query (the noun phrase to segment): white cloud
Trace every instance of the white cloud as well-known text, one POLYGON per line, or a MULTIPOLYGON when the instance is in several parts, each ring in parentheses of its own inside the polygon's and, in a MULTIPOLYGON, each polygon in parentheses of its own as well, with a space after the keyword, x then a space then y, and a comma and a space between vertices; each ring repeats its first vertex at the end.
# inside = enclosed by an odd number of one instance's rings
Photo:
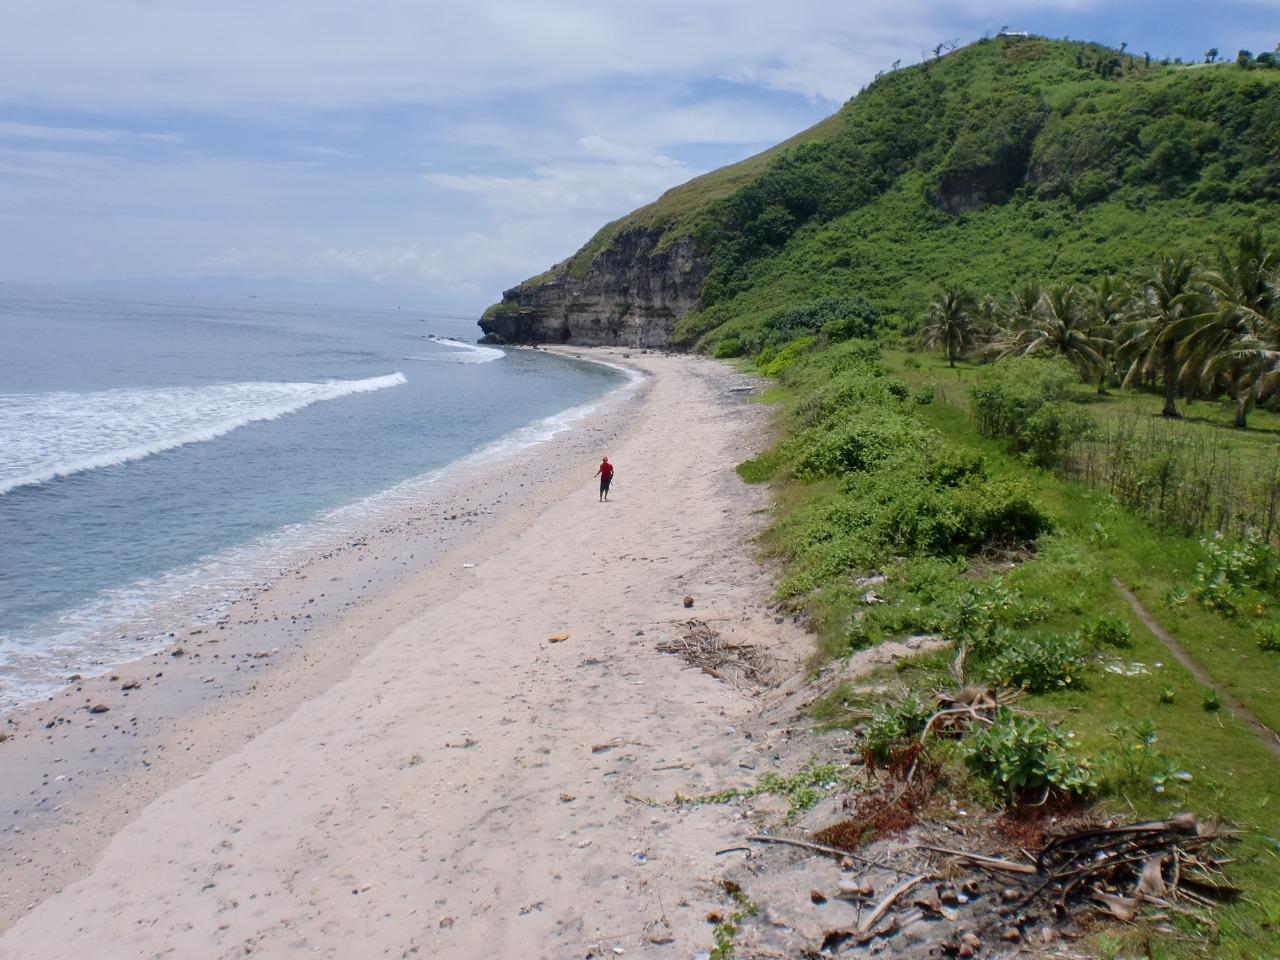
POLYGON ((648 0, 644 3, 603 4, 596 0, 471 0, 466 4, 404 0, 287 0, 266 4, 243 0, 104 3, 81 0, 9 0, 0 41, 0 101, 107 108, 159 107, 201 111, 342 110, 385 104, 473 102, 531 90, 560 90, 617 78, 753 77, 784 90, 839 102, 880 67, 899 56, 912 56, 944 34, 1021 11, 1076 8, 1075 0, 1054 3, 912 0, 843 3, 763 0, 648 0))
POLYGON ((820 119, 897 58, 909 63, 942 38, 969 39, 1003 24, 1034 29, 1040 15, 1118 5, 1118 0, 841 0, 654 0, 626 4, 584 0, 365 0, 218 0, 7 0, 0 37, 0 243, 0 279, 217 274, 403 284, 480 303, 571 253, 601 225, 711 166, 742 157, 788 137, 820 119))
POLYGON ((162 143, 181 144, 185 138, 178 133, 135 132, 113 129, 67 127, 4 121, 0 121, 0 139, 21 139, 51 142, 76 143, 121 143, 130 141, 148 143, 162 143))

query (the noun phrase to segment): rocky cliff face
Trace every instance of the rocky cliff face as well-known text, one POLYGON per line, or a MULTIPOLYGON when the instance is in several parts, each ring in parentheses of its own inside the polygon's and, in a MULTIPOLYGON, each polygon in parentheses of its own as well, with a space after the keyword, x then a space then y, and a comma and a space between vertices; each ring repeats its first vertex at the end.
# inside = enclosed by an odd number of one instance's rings
POLYGON ((501 302, 491 307, 480 321, 485 343, 565 343, 643 347, 669 347, 675 323, 696 305, 706 273, 706 264, 697 256, 690 241, 681 240, 656 250, 659 231, 635 227, 615 235, 584 268, 583 253, 545 275, 506 291, 501 302))

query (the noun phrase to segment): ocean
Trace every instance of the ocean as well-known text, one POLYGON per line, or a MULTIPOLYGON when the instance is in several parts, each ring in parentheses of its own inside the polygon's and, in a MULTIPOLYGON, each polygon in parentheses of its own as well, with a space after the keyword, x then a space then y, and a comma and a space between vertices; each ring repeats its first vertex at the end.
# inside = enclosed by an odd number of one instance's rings
POLYGON ((88 673, 155 648, 164 626, 156 610, 215 609, 273 564, 343 533, 352 534, 391 497, 429 497, 431 482, 460 462, 492 457, 555 434, 627 378, 617 369, 542 352, 477 346, 474 321, 428 317, 420 311, 273 303, 255 299, 111 299, 0 285, 0 710, 54 691, 71 672, 88 673))

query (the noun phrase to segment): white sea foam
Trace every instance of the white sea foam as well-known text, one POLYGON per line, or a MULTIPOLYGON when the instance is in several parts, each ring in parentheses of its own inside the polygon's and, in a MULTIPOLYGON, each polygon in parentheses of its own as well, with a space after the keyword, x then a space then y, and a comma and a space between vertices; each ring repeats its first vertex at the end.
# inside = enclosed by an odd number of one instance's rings
POLYGON ((644 377, 632 368, 602 363, 628 374, 628 382, 603 397, 540 419, 491 442, 456 461, 400 483, 388 489, 324 513, 305 523, 293 524, 156 577, 104 591, 78 607, 58 613, 31 631, 7 633, 0 629, 0 711, 49 695, 64 685, 68 673, 97 674, 116 664, 155 652, 170 642, 162 625, 176 618, 210 623, 248 588, 274 580, 304 559, 333 549, 339 544, 383 526, 410 507, 429 502, 441 480, 498 461, 555 438, 597 410, 609 398, 634 388, 644 377))
POLYGON ((358 393, 374 391, 407 383, 404 375, 398 372, 366 379, 311 382, 249 382, 195 387, 135 388, 80 393, 72 392, 0 395, 0 496, 17 488, 89 470, 125 463, 184 445, 212 440, 253 422, 278 419, 316 403, 358 393))
POLYGON ((456 363, 486 363, 501 359, 506 355, 504 350, 458 340, 435 337, 428 338, 434 343, 447 348, 452 348, 455 352, 408 356, 404 359, 420 361, 456 363))

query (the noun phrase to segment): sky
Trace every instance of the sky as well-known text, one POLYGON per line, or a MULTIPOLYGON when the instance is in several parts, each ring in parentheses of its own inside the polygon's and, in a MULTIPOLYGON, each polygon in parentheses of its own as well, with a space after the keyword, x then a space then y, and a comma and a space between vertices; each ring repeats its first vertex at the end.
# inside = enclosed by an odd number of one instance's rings
POLYGON ((1081 0, 1036 3, 984 0, 630 0, 363 0, 5 0, 0 26, 0 282, 179 283, 204 278, 204 285, 311 284, 359 298, 461 312, 478 311, 515 283, 570 255, 599 227, 693 176, 760 151, 826 117, 894 60, 913 62, 943 39, 967 42, 1008 27, 1195 60, 1208 48, 1270 50, 1280 43, 1280 0, 1228 0, 1212 3, 1081 0))

